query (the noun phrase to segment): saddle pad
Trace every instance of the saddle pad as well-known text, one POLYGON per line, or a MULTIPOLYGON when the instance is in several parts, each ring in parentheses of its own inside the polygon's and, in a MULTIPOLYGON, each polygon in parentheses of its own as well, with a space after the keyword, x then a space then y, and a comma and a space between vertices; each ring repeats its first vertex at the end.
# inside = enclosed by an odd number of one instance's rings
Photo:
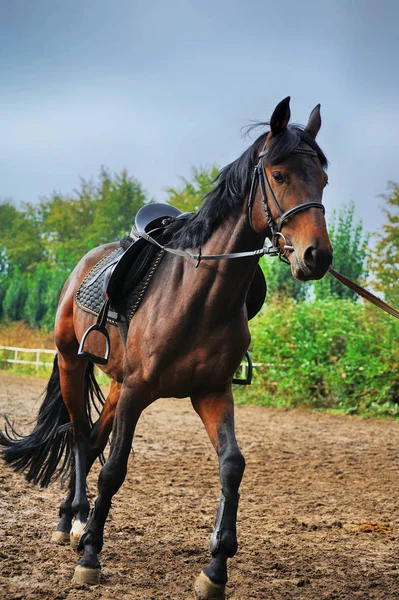
MULTIPOLYGON (((165 252, 155 248, 150 248, 151 252, 144 252, 138 256, 127 273, 119 291, 118 299, 114 298, 119 310, 123 312, 129 322, 137 311, 153 276, 165 252)), ((104 301, 103 291, 107 268, 121 253, 121 249, 116 249, 108 254, 96 264, 83 281, 75 295, 75 302, 77 306, 86 312, 98 316, 104 301)), ((123 315, 112 307, 112 297, 111 304, 108 314, 107 320, 110 324, 117 325, 123 315)))
MULTIPOLYGON (((120 247, 110 252, 97 263, 90 271, 81 284, 75 295, 75 304, 84 311, 97 316, 104 302, 103 289, 104 282, 106 271, 106 267, 115 260, 116 254, 121 252, 120 247), (92 282, 89 286, 90 280, 92 282)), ((107 320, 110 324, 117 325, 118 313, 110 307, 107 320)))

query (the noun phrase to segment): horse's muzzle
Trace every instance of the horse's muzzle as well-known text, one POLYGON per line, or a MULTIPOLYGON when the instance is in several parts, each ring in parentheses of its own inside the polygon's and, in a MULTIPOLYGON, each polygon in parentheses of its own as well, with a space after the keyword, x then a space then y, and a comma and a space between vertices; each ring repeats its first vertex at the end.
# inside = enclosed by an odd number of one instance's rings
POLYGON ((321 279, 326 273, 332 262, 333 256, 332 248, 321 248, 316 245, 311 245, 306 249, 300 258, 297 253, 293 253, 291 262, 292 266, 292 272, 296 279, 301 281, 316 280, 321 279))

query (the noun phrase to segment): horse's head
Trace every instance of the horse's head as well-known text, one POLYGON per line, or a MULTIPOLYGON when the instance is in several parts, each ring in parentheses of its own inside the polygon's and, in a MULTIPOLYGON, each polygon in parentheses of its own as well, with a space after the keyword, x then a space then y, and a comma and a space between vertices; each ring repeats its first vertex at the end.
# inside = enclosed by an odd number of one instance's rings
POLYGON ((315 140, 321 125, 320 105, 317 105, 310 115, 308 123, 304 129, 294 125, 288 125, 290 118, 289 97, 279 103, 274 111, 270 121, 270 131, 258 148, 258 163, 255 171, 251 195, 249 201, 252 226, 258 233, 267 235, 281 250, 290 264, 292 273, 299 280, 319 279, 324 276, 332 261, 332 249, 327 232, 322 201, 323 190, 327 183, 327 176, 325 170, 327 160, 315 140))

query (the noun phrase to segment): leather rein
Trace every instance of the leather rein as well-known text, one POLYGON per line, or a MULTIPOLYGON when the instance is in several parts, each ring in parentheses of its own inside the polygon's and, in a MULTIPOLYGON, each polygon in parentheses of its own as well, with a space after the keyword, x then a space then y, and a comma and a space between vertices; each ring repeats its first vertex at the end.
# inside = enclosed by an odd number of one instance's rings
MULTIPOLYGON (((227 254, 203 255, 200 246, 197 254, 185 250, 169 248, 161 244, 147 233, 133 228, 136 235, 157 246, 168 253, 196 261, 197 268, 202 260, 209 260, 232 259, 259 256, 278 256, 285 264, 290 264, 285 255, 285 250, 295 250, 287 242, 281 230, 284 223, 298 213, 313 208, 321 209, 325 215, 325 206, 319 201, 309 201, 298 205, 284 212, 281 208, 270 185, 264 166, 264 159, 267 155, 268 151, 265 144, 259 155, 259 160, 254 168, 248 200, 248 214, 250 225, 254 229, 252 221, 252 211, 258 186, 260 187, 262 201, 271 235, 272 245, 268 247, 263 247, 254 251, 240 252, 227 254), (271 199, 279 215, 278 223, 274 221, 269 207, 267 193, 271 199), (283 247, 279 246, 279 236, 283 241, 283 247)), ((363 298, 385 312, 399 319, 399 311, 370 292, 330 267, 328 271, 331 276, 363 298)), ((318 158, 318 153, 311 149, 294 148, 292 152, 318 158)))

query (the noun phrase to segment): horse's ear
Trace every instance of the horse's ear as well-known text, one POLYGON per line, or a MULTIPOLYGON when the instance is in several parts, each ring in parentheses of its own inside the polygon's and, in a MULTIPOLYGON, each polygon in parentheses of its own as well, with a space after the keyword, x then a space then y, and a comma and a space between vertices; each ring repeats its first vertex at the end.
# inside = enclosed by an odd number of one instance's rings
POLYGON ((290 96, 288 96, 279 103, 276 107, 270 121, 270 125, 272 136, 282 132, 287 126, 289 122, 291 116, 289 103, 290 103, 290 96))
POLYGON ((321 126, 320 104, 318 104, 313 110, 310 115, 308 122, 304 130, 309 133, 313 138, 316 138, 321 126))

